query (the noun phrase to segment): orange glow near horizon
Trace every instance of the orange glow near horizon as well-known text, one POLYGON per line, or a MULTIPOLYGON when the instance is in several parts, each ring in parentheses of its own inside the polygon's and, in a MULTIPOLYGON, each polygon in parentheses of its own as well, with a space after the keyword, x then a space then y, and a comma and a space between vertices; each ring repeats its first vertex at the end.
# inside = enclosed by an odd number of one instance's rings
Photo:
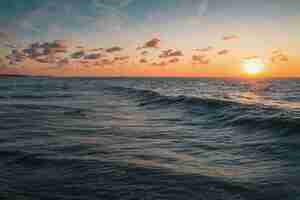
POLYGON ((264 71, 266 67, 264 62, 260 59, 258 58, 255 58, 251 59, 246 59, 241 62, 242 70, 244 72, 248 75, 252 76, 256 76, 260 74, 264 71))

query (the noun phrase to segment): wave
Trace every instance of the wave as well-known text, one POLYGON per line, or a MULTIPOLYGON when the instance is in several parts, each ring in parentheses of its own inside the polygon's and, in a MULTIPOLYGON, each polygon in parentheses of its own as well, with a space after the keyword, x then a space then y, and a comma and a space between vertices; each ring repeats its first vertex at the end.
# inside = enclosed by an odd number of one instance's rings
POLYGON ((27 99, 31 100, 36 99, 42 99, 59 98, 71 98, 74 96, 72 95, 65 94, 59 95, 52 95, 46 94, 48 95, 34 95, 30 94, 30 95, 25 94, 23 95, 11 95, 3 96, 5 95, 0 95, 0 99, 23 99, 21 100, 27 99))
POLYGON ((159 109, 170 108, 183 109, 193 115, 204 117, 206 116, 209 120, 214 120, 217 125, 227 126, 250 127, 254 129, 269 129, 276 130, 285 134, 292 133, 296 133, 300 131, 300 112, 293 110, 288 110, 284 108, 272 105, 266 105, 262 103, 249 103, 235 100, 227 97, 223 98, 198 97, 181 95, 177 96, 171 96, 163 95, 156 91, 139 89, 122 87, 113 87, 112 89, 128 96, 133 97, 138 102, 138 106, 153 109, 159 109))

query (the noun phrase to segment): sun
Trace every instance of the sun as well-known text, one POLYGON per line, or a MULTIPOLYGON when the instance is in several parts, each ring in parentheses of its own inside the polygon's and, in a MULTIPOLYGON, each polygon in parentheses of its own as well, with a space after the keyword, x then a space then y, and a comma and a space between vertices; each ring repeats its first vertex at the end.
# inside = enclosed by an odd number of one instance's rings
POLYGON ((251 58, 253 59, 248 59, 242 60, 241 64, 243 72, 244 72, 249 75, 257 75, 263 72, 264 68, 265 68, 265 64, 264 63, 261 59, 257 58, 251 58))

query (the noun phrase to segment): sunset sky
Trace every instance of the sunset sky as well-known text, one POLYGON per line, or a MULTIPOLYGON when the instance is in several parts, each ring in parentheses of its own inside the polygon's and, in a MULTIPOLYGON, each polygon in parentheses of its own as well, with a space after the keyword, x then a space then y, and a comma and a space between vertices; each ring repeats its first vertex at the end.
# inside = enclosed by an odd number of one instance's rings
POLYGON ((254 65, 258 71, 254 76, 300 76, 300 61, 299 57, 300 47, 300 0, 294 0, 162 0, 32 0, 0 0, 0 74, 16 73, 21 74, 65 76, 223 76, 246 76, 250 75, 247 67, 254 65))

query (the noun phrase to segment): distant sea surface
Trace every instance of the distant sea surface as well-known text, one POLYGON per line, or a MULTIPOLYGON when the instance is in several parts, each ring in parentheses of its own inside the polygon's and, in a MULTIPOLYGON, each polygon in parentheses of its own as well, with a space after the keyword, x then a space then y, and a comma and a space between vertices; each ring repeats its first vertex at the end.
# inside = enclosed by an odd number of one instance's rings
POLYGON ((272 200, 296 200, 300 198, 300 79, 267 79, 249 80, 227 79, 123 78, 67 78, 9 77, 0 79, 0 199, 83 199, 126 200, 153 199, 190 200, 194 199, 213 200, 272 200))

